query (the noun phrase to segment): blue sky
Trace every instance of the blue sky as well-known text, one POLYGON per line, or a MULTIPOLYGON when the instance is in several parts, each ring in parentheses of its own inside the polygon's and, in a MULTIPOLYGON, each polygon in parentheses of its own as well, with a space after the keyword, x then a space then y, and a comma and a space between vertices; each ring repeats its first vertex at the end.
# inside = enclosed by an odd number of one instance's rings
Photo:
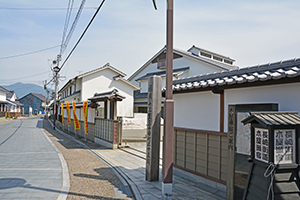
MULTIPOLYGON (((236 60, 235 64, 240 67, 244 67, 300 57, 300 1, 296 0, 245 0, 241 1, 233 0, 174 0, 174 47, 184 50, 188 49, 193 45, 227 56, 236 60)), ((69 79, 81 73, 103 66, 108 62, 129 76, 163 47, 166 40, 166 0, 156 0, 158 8, 155 12, 151 0, 107 0, 83 39, 61 72, 61 76, 66 76, 66 81, 60 80, 60 87, 69 79)), ((0 0, 0 85, 7 85, 17 82, 41 84, 52 77, 51 62, 59 52, 59 47, 49 50, 25 56, 6 59, 1 58, 35 51, 55 46, 60 45, 65 21, 66 10, 19 10, 6 8, 66 8, 69 0, 45 0, 41 1, 33 0, 0 0)), ((65 58, 73 47, 96 10, 92 9, 84 9, 78 22, 77 26, 66 50, 62 57, 65 58)), ((100 5, 100 0, 87 0, 85 7, 96 7, 100 5)), ((78 8, 82 1, 74 0, 74 7, 78 8)), ((70 27, 77 10, 75 9, 70 21, 70 27)))

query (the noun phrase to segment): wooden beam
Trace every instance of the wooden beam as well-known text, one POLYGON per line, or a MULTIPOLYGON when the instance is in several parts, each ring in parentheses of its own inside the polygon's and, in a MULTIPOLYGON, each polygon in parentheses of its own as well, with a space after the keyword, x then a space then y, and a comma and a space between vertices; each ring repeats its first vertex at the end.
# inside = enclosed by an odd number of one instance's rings
POLYGON ((224 132, 224 92, 220 94, 220 132, 224 132))

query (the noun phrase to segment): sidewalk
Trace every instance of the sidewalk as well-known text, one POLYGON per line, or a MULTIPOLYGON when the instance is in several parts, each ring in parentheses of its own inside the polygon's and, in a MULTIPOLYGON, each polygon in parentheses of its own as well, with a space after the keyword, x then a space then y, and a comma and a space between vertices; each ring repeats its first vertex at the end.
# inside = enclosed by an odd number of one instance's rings
MULTIPOLYGON (((145 180, 145 156, 146 158, 145 148, 146 142, 128 143, 129 148, 123 148, 116 150, 94 148, 90 148, 78 139, 77 142, 83 145, 109 166, 122 178, 128 183, 136 199, 143 199, 148 200, 160 199, 162 198, 161 185, 162 185, 161 178, 161 171, 162 167, 160 164, 160 181, 154 182, 149 182, 145 180)), ((221 185, 201 177, 176 168, 174 168, 173 179, 173 199, 192 199, 215 200, 224 200, 226 195, 225 185, 221 185)), ((68 134, 58 131, 62 134, 71 137, 68 134)))

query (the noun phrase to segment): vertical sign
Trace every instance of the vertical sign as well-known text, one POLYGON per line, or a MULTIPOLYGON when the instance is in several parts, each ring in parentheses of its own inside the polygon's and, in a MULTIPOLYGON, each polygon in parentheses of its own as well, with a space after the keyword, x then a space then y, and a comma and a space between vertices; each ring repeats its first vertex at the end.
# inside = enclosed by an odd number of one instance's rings
POLYGON ((79 121, 76 114, 76 102, 74 101, 72 102, 73 106, 73 111, 74 121, 74 125, 75 129, 80 129, 80 126, 79 121))
POLYGON ((66 102, 66 106, 68 118, 68 125, 70 128, 70 111, 69 102, 66 102))
POLYGON ((84 118, 84 125, 85 133, 88 134, 88 128, 87 113, 88 105, 88 101, 84 101, 83 104, 84 118))
POLYGON ((268 129, 265 129, 255 128, 255 159, 268 163, 269 161, 269 136, 268 129))
POLYGON ((274 163, 276 164, 291 163, 295 163, 295 145, 296 147, 295 138, 295 129, 288 129, 286 130, 275 130, 274 135, 275 136, 274 139, 274 163))
POLYGON ((228 137, 227 135, 228 141, 227 161, 227 172, 226 191, 226 199, 229 200, 233 200, 234 198, 234 188, 235 168, 235 138, 236 128, 235 130, 236 124, 236 109, 235 105, 228 105, 228 137))
POLYGON ((64 120, 64 116, 63 109, 64 111, 63 103, 61 103, 61 107, 62 111, 61 109, 62 114, 61 112, 62 116, 62 125, 64 126, 65 125, 64 120))
POLYGON ((148 100, 147 123, 147 136, 146 169, 146 181, 159 181, 159 161, 160 143, 161 111, 161 95, 162 81, 161 77, 157 76, 153 76, 149 78, 148 84, 148 100))

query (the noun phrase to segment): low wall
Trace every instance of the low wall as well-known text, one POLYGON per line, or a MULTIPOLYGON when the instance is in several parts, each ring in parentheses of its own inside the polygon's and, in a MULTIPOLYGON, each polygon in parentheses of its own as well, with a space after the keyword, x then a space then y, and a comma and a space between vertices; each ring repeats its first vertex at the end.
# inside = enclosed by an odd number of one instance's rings
POLYGON ((85 134, 84 125, 84 121, 79 121, 80 125, 80 129, 75 129, 74 125, 74 121, 72 118, 70 122, 70 128, 68 125, 68 119, 64 117, 64 127, 62 124, 62 118, 60 115, 57 121, 56 120, 56 125, 60 127, 63 131, 68 133, 72 133, 81 137, 86 137, 87 140, 97 143, 108 148, 110 148, 114 149, 118 148, 119 140, 119 136, 122 131, 118 129, 122 127, 119 125, 121 122, 117 120, 110 120, 99 118, 95 118, 94 123, 88 122, 88 134, 85 134))
POLYGON ((174 131, 174 165, 179 168, 196 174, 219 183, 226 184, 227 160, 227 133, 215 132, 210 131, 196 130, 176 127, 174 131))

